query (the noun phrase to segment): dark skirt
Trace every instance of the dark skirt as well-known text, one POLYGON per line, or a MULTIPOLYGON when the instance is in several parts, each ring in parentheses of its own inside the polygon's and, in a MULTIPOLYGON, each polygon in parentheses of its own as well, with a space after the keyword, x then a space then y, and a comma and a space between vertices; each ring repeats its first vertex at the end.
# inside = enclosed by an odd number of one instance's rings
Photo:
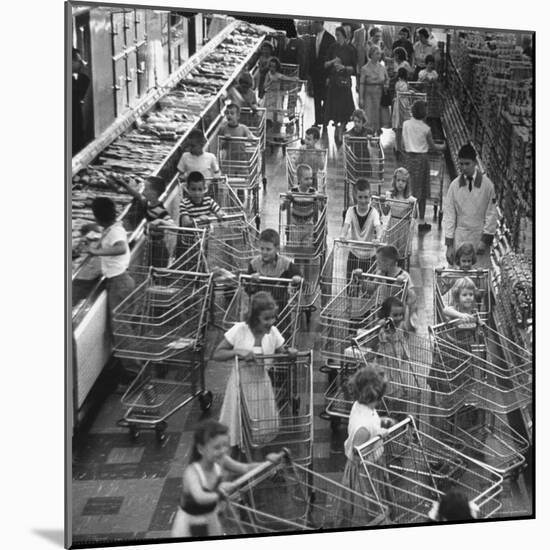
POLYGON ((428 153, 406 153, 406 167, 410 174, 411 192, 413 196, 420 200, 430 198, 430 170, 429 157, 428 153))
POLYGON ((355 108, 351 86, 351 78, 349 87, 337 87, 334 83, 330 82, 328 87, 325 117, 325 122, 333 121, 336 123, 348 123, 355 108))

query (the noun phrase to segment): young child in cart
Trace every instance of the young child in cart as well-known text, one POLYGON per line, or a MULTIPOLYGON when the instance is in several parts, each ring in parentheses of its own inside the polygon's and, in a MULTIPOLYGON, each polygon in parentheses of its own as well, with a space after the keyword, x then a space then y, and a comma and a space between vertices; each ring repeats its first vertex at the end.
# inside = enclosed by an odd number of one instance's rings
POLYGON ((461 320, 460 327, 464 329, 475 328, 478 324, 476 295, 478 291, 476 285, 470 277, 465 276, 459 279, 457 279, 450 291, 451 293, 451 304, 445 308, 443 313, 448 320, 461 320))
POLYGON ((168 227, 175 227, 176 225, 160 198, 165 191, 166 185, 163 179, 157 176, 150 176, 147 180, 143 195, 135 190, 126 180, 122 179, 117 180, 120 185, 136 200, 138 207, 137 219, 145 218, 148 223, 147 230, 150 240, 150 244, 148 264, 154 267, 162 268, 167 267, 169 259, 169 252, 164 237, 165 234, 164 229, 168 227))
POLYGON ((399 258, 397 249, 392 245, 385 245, 378 248, 376 255, 376 259, 377 267, 376 274, 382 276, 394 278, 399 282, 407 282, 409 286, 407 290, 405 301, 406 301, 405 324, 406 330, 416 330, 418 324, 417 313, 417 301, 416 294, 410 286, 412 283, 409 273, 397 265, 399 258))
MULTIPOLYGON (((221 504, 234 488, 235 483, 227 480, 228 474, 240 476, 257 467, 259 463, 245 463, 234 460, 229 456, 229 432, 228 427, 212 419, 208 419, 203 421, 196 427, 190 461, 183 474, 183 487, 178 508, 172 525, 171 536, 175 538, 186 537, 220 536, 224 534, 219 517, 221 504)), ((266 460, 275 463, 281 461, 282 453, 271 453, 266 456, 266 460)))
MULTIPOLYGON (((358 369, 350 379, 348 385, 354 401, 352 406, 348 423, 348 436, 344 444, 344 451, 347 459, 341 484, 360 494, 375 497, 370 483, 366 481, 360 460, 355 448, 378 436, 385 437, 389 428, 395 423, 392 419, 378 416, 377 410, 386 391, 387 382, 382 372, 374 366, 368 366, 358 369)), ((380 440, 373 445, 368 460, 379 463, 384 461, 384 444, 380 440)), ((386 494, 385 481, 381 476, 380 472, 374 471, 371 481, 376 486, 376 490, 386 494)), ((354 518, 354 514, 359 512, 352 501, 340 504, 345 508, 342 515, 350 519, 354 518)))
POLYGON ((431 510, 429 511, 428 516, 433 522, 454 521, 458 521, 473 520, 479 518, 480 508, 473 502, 468 500, 467 496, 459 487, 453 487, 444 494, 439 502, 435 502, 431 510))
POLYGON ((206 143, 206 139, 202 131, 198 130, 192 130, 189 134, 186 143, 189 151, 184 152, 179 161, 177 166, 177 170, 182 181, 186 180, 191 172, 199 171, 206 178, 210 178, 220 176, 220 170, 216 156, 212 153, 203 151, 206 143))
MULTIPOLYGON (((286 198, 281 207, 282 210, 290 209, 289 222, 289 243, 291 247, 296 248, 298 253, 313 253, 316 244, 314 241, 314 225, 317 221, 317 210, 314 202, 317 196, 316 189, 312 186, 313 178, 311 167, 306 164, 300 164, 297 168, 297 175, 298 185, 294 187, 287 193, 286 198), (311 199, 303 196, 299 197, 295 194, 307 195, 311 195, 311 199)), ((297 265, 301 267, 306 280, 311 280, 310 267, 310 261, 301 258, 295 260, 297 265)))
POLYGON ((312 183, 313 187, 321 193, 325 193, 326 189, 326 180, 325 165, 319 151, 321 150, 320 139, 320 133, 318 128, 314 126, 306 130, 304 141, 302 148, 305 152, 302 158, 304 164, 308 165, 311 167, 313 174, 312 183))
POLYGON ((246 321, 236 323, 225 335, 212 356, 212 360, 234 362, 235 356, 241 360, 239 372, 234 365, 227 384, 219 420, 229 426, 229 443, 233 448, 241 443, 241 412, 239 405, 246 408, 249 418, 253 419, 258 429, 254 430, 253 436, 256 444, 267 444, 275 438, 279 429, 279 418, 275 392, 266 368, 266 364, 258 360, 258 356, 288 353, 295 356, 297 352, 292 348, 286 348, 284 339, 279 330, 275 325, 277 314, 277 305, 271 294, 260 290, 251 297, 246 321))

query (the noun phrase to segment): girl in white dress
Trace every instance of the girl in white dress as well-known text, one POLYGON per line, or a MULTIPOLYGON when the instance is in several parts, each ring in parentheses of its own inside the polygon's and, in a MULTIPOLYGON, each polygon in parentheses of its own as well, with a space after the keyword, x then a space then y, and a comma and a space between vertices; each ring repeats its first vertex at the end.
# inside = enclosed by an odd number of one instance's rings
MULTIPOLYGON (((213 355, 213 359, 219 361, 230 361, 236 357, 240 358, 238 370, 235 362, 228 381, 220 415, 220 421, 228 426, 231 446, 241 445, 242 438, 241 427, 241 406, 245 409, 254 426, 253 434, 253 443, 262 445, 272 441, 277 435, 279 428, 279 415, 274 390, 268 373, 269 361, 257 362, 257 356, 285 353, 284 338, 274 324, 277 313, 277 305, 269 292, 259 291, 251 297, 247 321, 236 323, 224 336, 213 355)), ((296 351, 291 348, 287 351, 293 355, 296 351)))

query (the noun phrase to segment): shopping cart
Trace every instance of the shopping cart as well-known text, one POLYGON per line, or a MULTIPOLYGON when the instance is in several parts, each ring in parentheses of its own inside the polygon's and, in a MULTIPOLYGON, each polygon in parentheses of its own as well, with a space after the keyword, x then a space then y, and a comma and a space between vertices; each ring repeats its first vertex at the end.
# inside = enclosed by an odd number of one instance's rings
POLYGON ((398 252, 400 266, 408 272, 410 265, 410 259, 414 226, 416 215, 416 202, 373 196, 371 203, 379 212, 382 225, 382 234, 380 239, 381 243, 395 246, 398 252))
POLYGON ((258 246, 259 234, 256 228, 247 221, 245 214, 226 215, 221 221, 211 217, 205 224, 205 251, 206 263, 209 272, 213 273, 212 321, 215 326, 220 326, 228 306, 236 292, 239 274, 246 272, 249 264, 253 257, 258 254, 258 246))
POLYGON ((294 347, 297 332, 302 290, 302 280, 286 279, 241 274, 238 278, 237 287, 234 295, 226 310, 222 323, 224 330, 229 330, 235 323, 247 320, 250 299, 256 292, 263 291, 270 292, 278 306, 278 313, 276 325, 288 346, 294 347))
POLYGON ((354 195, 354 187, 357 180, 361 178, 367 179, 371 184, 374 183, 382 184, 384 180, 384 165, 385 163, 384 152, 379 138, 369 137, 356 137, 344 134, 343 139, 344 183, 344 216, 349 206, 355 204, 354 195))
POLYGON ((239 138, 218 136, 218 154, 221 173, 227 176, 229 185, 236 191, 237 195, 244 206, 244 210, 252 221, 254 219, 258 229, 260 224, 259 211, 259 190, 261 175, 261 144, 259 138, 239 138))
POLYGON ((275 452, 284 445, 290 450, 295 461, 301 464, 311 466, 313 461, 313 408, 312 351, 299 353, 296 357, 285 354, 269 356, 257 356, 256 363, 252 365, 236 357, 236 384, 239 390, 241 440, 239 446, 241 451, 249 461, 261 460, 261 456, 269 452, 275 452))
POLYGON ((440 118, 443 108, 443 96, 440 90, 440 84, 436 81, 427 81, 421 82, 417 81, 408 83, 409 89, 417 93, 421 93, 426 95, 427 113, 427 119, 436 118, 434 119, 440 118))
POLYGON ((211 406, 212 396, 204 387, 204 360, 203 353, 213 275, 164 269, 151 269, 148 278, 135 289, 114 311, 112 321, 113 341, 113 354, 117 357, 146 363, 121 399, 126 411, 120 425, 129 427, 131 436, 136 438, 140 428, 155 428, 160 441, 164 438, 165 420, 197 396, 204 411, 211 406))
MULTIPOLYGON (((321 311, 320 317, 321 345, 321 356, 324 363, 320 371, 329 374, 329 385, 325 393, 326 407, 322 414, 322 418, 331 420, 331 424, 334 428, 340 419, 348 417, 353 403, 347 388, 348 379, 362 363, 363 355, 358 349, 354 339, 358 334, 371 333, 378 330, 380 307, 386 298, 392 295, 405 302, 408 284, 397 279, 365 273, 361 274, 357 273, 343 290, 332 299, 321 311)), ((363 336, 361 343, 365 340, 363 336)))
POLYGON ((486 269, 483 270, 479 269, 466 271, 454 269, 449 269, 435 268, 434 287, 434 307, 435 323, 441 323, 447 321, 443 313, 444 309, 452 303, 451 289, 456 281, 464 277, 469 277, 474 283, 477 289, 475 298, 476 302, 477 315, 484 322, 489 322, 491 311, 490 271, 486 269))
POLYGON ((387 508, 377 500, 364 495, 310 469, 295 462, 287 451, 284 462, 277 464, 265 462, 233 482, 233 489, 229 495, 222 523, 227 534, 256 534, 295 531, 304 531, 379 526, 387 523, 387 508))
POLYGON ((263 104, 266 109, 267 126, 266 141, 272 150, 276 146, 281 146, 284 154, 290 144, 300 140, 303 136, 303 122, 304 108, 301 93, 306 81, 298 80, 279 80, 272 84, 265 94, 263 104))
POLYGON ((430 327, 430 331, 437 345, 460 354, 469 354, 471 357, 469 370, 468 403, 498 414, 507 414, 532 403, 532 355, 528 350, 505 338, 479 319, 473 322, 455 320, 430 327))
POLYGON ((364 259, 366 265, 368 264, 367 272, 372 273, 376 270, 376 251, 380 244, 374 242, 370 242, 343 240, 339 238, 333 240, 333 246, 321 270, 320 282, 321 308, 324 308, 349 282, 352 274, 348 272, 348 259, 351 251, 356 257, 364 259))
POLYGON ((155 227, 144 227, 142 238, 138 238, 132 252, 132 256, 129 268, 129 273, 138 285, 148 278, 151 268, 168 268, 179 271, 185 270, 205 272, 205 230, 197 228, 184 228, 173 226, 165 226, 161 228, 155 227))
POLYGON ((457 488, 466 494, 467 498, 478 507, 482 518, 492 518, 501 508, 499 497, 502 492, 502 477, 485 465, 437 439, 418 430, 412 417, 408 417, 391 428, 385 437, 378 436, 355 448, 362 465, 361 479, 365 487, 365 494, 375 499, 388 509, 392 524, 406 524, 425 523, 430 521, 429 513, 435 503, 451 488, 457 488))
POLYGON ((303 279, 301 310, 306 313, 308 326, 310 319, 311 313, 315 308, 315 303, 318 296, 319 277, 326 253, 327 216, 326 207, 326 195, 315 195, 299 193, 292 193, 292 201, 289 200, 287 194, 280 194, 279 223, 279 234, 281 238, 281 249, 284 254, 292 258, 297 267, 302 271, 303 279))
POLYGON ((399 119, 399 129, 402 130, 403 124, 406 120, 412 119, 412 105, 417 101, 427 101, 427 94, 423 91, 415 90, 413 86, 409 82, 409 91, 396 91, 397 105, 400 114, 399 119))
MULTIPOLYGON (((503 415, 522 404, 530 395, 521 376, 506 376, 497 366, 491 364, 481 356, 479 347, 464 345, 459 348, 449 335, 443 333, 444 327, 433 327, 429 338, 390 328, 376 327, 354 339, 356 353, 361 357, 363 365, 376 365, 384 372, 389 385, 382 405, 391 416, 413 415, 426 433, 443 439, 469 456, 481 459, 504 476, 513 471, 522 463, 527 443, 511 426, 503 415), (473 408, 484 409, 480 412, 483 422, 459 422, 465 411, 473 408)), ((340 409, 351 409, 352 401, 346 393, 344 383, 351 373, 342 371, 340 385, 340 409)))
POLYGON ((313 187, 321 193, 326 193, 327 163, 328 165, 328 149, 287 148, 286 153, 287 177, 289 189, 298 185, 297 176, 297 167, 302 164, 310 166, 313 174, 313 187))
POLYGON ((240 122, 249 128, 253 135, 260 140, 260 149, 261 169, 262 181, 265 192, 267 183, 266 174, 266 159, 265 155, 266 145, 266 110, 263 108, 258 108, 254 111, 248 108, 241 108, 240 117, 240 122))

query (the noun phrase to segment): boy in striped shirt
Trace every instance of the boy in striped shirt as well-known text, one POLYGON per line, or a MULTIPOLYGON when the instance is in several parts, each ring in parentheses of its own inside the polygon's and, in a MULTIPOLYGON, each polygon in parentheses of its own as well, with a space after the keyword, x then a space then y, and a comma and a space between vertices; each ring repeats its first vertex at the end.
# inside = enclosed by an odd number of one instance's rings
POLYGON ((204 176, 199 172, 195 172, 190 173, 187 179, 187 197, 183 197, 181 201, 179 210, 180 218, 180 225, 183 227, 195 226, 196 222, 208 222, 209 215, 215 215, 220 220, 224 217, 220 207, 211 197, 206 195, 207 188, 204 176))

